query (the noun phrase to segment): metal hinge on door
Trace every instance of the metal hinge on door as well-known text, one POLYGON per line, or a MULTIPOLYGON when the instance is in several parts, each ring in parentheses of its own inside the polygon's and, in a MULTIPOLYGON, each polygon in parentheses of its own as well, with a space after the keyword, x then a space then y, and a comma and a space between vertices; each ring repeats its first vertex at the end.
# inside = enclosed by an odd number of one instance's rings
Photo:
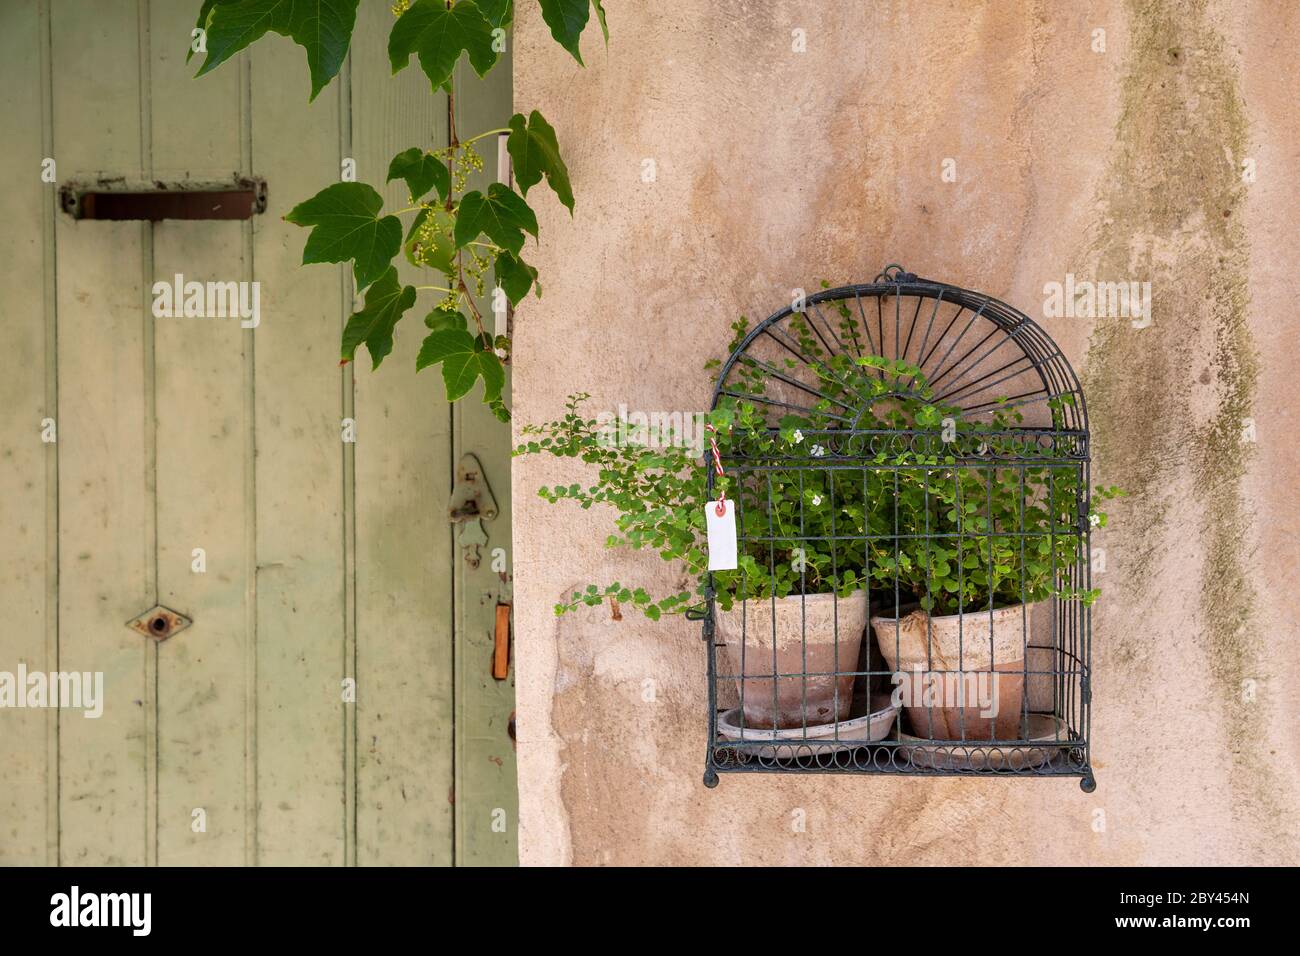
POLYGON ((477 568, 481 560, 480 548, 487 543, 488 538, 482 524, 482 520, 491 520, 497 516, 498 509, 479 462, 475 455, 468 453, 462 456, 458 464, 449 509, 450 522, 463 525, 457 539, 467 564, 472 568, 477 568))

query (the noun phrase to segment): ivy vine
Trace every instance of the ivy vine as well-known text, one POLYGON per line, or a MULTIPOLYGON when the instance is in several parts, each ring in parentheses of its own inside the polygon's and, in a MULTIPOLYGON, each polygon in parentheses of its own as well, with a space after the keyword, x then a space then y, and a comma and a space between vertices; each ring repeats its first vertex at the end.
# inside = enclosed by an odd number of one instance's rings
MULTIPOLYGON (((358 347, 365 345, 375 369, 392 350, 395 325, 415 306, 420 292, 432 293, 436 301, 424 321, 428 330, 417 359, 417 369, 440 365, 448 400, 462 399, 481 379, 484 401, 503 422, 510 418, 502 397, 509 338, 491 335, 474 300, 487 292, 489 271, 495 274, 494 294, 515 305, 530 293, 541 294, 537 270, 521 257, 527 236, 538 238, 537 216, 525 197, 543 180, 572 215, 575 200, 554 129, 538 111, 511 116, 507 126, 461 138, 455 124, 454 68, 463 54, 480 79, 497 63, 514 13, 514 0, 396 0, 387 53, 394 75, 407 67, 414 55, 434 91, 449 96, 449 146, 434 148, 416 144, 391 158, 386 181, 402 180, 409 193, 409 206, 384 214, 382 196, 374 186, 358 181, 337 182, 295 206, 284 218, 309 230, 302 263, 351 263, 357 294, 364 293, 364 305, 349 317, 341 337, 341 364, 353 361, 358 347), (485 191, 465 191, 469 176, 484 167, 476 143, 505 134, 513 171, 513 186, 495 182, 485 191), (445 283, 426 286, 401 285, 394 260, 400 252, 414 265, 430 267, 445 276, 445 283)), ((350 45, 360 0, 203 0, 195 28, 206 56, 196 75, 207 73, 271 31, 289 38, 306 50, 313 100, 341 69, 350 45)), ((608 30, 601 0, 536 0, 554 39, 582 65, 579 41, 594 11, 606 43, 608 30)))

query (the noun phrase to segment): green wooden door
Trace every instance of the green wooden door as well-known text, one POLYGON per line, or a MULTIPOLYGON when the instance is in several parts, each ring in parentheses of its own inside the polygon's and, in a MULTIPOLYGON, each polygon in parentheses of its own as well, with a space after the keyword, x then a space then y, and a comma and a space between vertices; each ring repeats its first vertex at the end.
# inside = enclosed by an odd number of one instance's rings
MULTIPOLYGON (((490 675, 496 605, 509 603, 509 432, 473 399, 449 407, 436 374, 413 372, 420 328, 399 329, 394 352, 380 370, 337 366, 338 336, 354 297, 343 267, 299 265, 305 232, 280 219, 293 205, 340 178, 349 159, 364 180, 383 181, 388 156, 410 145, 446 145, 449 108, 415 69, 391 79, 384 46, 391 17, 387 3, 362 3, 348 67, 310 106, 303 51, 274 36, 199 81, 185 57, 198 0, 37 0, 0 7, 0 101, 8 143, 0 155, 0 264, 4 279, 0 438, 0 592, 8 613, 0 631, 0 670, 103 672, 104 714, 91 719, 72 709, 0 707, 0 863, 161 864, 504 864, 516 861, 512 680, 490 675), (229 179, 236 173, 265 178, 270 206, 251 221, 76 221, 56 209, 59 183, 121 177, 128 181, 229 179), (255 329, 231 319, 153 318, 152 284, 179 274, 200 281, 258 282, 261 320, 255 329), (456 461, 477 455, 500 509, 472 566, 447 515, 456 461), (189 628, 159 644, 125 625, 157 603, 194 619, 189 628)), ((504 65, 457 99, 461 129, 499 127, 510 114, 510 73, 504 65)), ((403 262, 406 282, 430 283, 403 262)), ((400 182, 385 199, 405 206, 400 182)))

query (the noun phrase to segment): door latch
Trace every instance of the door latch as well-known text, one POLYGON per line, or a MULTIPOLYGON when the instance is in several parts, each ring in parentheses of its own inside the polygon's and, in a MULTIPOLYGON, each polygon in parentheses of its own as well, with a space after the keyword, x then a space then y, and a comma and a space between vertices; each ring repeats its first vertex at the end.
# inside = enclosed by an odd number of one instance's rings
POLYGON ((477 568, 481 561, 480 548, 489 541, 481 521, 494 519, 498 513, 498 508, 479 462, 475 455, 467 452, 458 462, 449 508, 449 518, 452 523, 464 525, 457 538, 459 544, 464 553, 466 563, 472 568, 477 568))

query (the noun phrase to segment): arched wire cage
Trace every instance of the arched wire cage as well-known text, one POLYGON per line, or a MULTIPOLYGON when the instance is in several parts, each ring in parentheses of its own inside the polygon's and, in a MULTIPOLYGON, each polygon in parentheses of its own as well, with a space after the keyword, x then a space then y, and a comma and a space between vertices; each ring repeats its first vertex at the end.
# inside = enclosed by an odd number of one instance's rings
POLYGON ((722 772, 817 772, 1028 777, 1077 776, 1086 792, 1095 787, 1089 756, 1090 697, 1091 509, 1087 409, 1077 377, 1060 349, 1040 327, 1006 302, 889 267, 872 283, 824 290, 774 314, 746 333, 721 370, 712 404, 731 422, 718 430, 722 477, 713 476, 709 489, 735 511, 738 568, 711 572, 703 621, 708 659, 709 737, 705 783, 715 787, 722 772))

